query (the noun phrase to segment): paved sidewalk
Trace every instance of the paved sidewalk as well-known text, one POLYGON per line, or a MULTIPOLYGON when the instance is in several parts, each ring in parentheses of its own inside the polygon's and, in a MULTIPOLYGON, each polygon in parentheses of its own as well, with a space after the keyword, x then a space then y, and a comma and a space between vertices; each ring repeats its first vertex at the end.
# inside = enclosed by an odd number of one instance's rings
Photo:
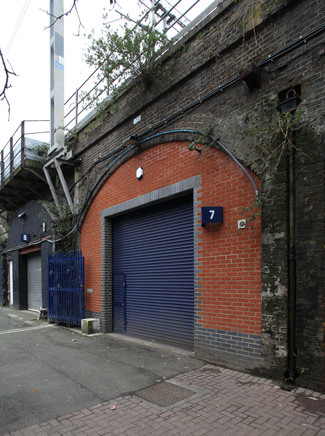
POLYGON ((140 398, 141 392, 117 398, 113 401, 96 405, 62 417, 9 434, 14 436, 69 435, 113 435, 156 435, 196 435, 261 435, 265 436, 274 435, 325 435, 325 395, 299 388, 290 392, 283 390, 275 383, 269 380, 212 365, 205 365, 199 369, 183 374, 144 390, 145 395, 153 388, 153 397, 148 400, 140 398), (160 398, 155 390, 164 386, 172 388, 160 398), (178 398, 178 402, 163 407, 151 402, 172 402, 178 398))

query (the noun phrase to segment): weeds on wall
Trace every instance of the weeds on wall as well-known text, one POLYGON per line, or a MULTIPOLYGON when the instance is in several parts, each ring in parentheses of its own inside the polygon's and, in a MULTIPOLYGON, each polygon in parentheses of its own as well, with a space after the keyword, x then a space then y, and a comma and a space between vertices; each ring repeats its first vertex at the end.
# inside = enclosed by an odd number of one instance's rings
POLYGON ((37 145, 36 145, 34 149, 37 156, 38 157, 39 157, 41 163, 44 163, 48 157, 49 144, 45 142, 42 143, 37 145))
POLYGON ((261 24, 264 20, 270 16, 279 8, 286 5, 286 3, 293 0, 248 0, 242 4, 239 0, 234 0, 234 4, 238 4, 237 12, 234 13, 228 25, 231 25, 232 29, 241 29, 242 37, 242 41, 244 42, 248 33, 253 32, 254 38, 257 46, 259 45, 256 31, 259 24, 261 24))
MULTIPOLYGON (((302 123, 301 119, 303 114, 302 110, 297 110, 293 112, 287 112, 278 114, 277 125, 266 148, 270 151, 265 156, 262 166, 262 172, 267 174, 270 185, 275 178, 279 165, 283 158, 287 157, 291 148, 302 153, 308 157, 302 150, 295 145, 294 136, 297 131, 302 128, 302 123)), ((253 228, 255 219, 261 215, 261 211, 263 206, 270 195, 270 191, 268 190, 255 197, 253 204, 242 209, 242 216, 246 216, 247 228, 253 228)))
POLYGON ((43 201, 42 203, 43 207, 47 210, 50 215, 52 219, 52 228, 54 236, 54 239, 58 241, 56 245, 56 251, 60 251, 67 252, 74 251, 78 249, 78 237, 76 232, 71 232, 74 227, 76 223, 76 215, 72 213, 63 195, 62 194, 58 196, 59 203, 59 207, 52 201, 43 201))
MULTIPOLYGON (((87 36, 91 42, 86 55, 86 62, 91 66, 99 69, 98 81, 102 84, 96 88, 95 95, 86 96, 87 105, 91 99, 96 103, 101 95, 114 95, 129 83, 129 81, 136 78, 143 88, 148 88, 156 79, 163 80, 170 74, 170 64, 163 64, 161 56, 167 49, 170 44, 165 35, 152 26, 138 23, 132 28, 128 21, 118 30, 113 30, 111 26, 105 23, 99 38, 95 38, 93 34, 87 36)), ((103 21, 107 20, 107 16, 103 15, 103 21)))
POLYGON ((209 124, 203 128, 202 133, 198 136, 196 140, 190 141, 188 144, 188 150, 191 151, 195 151, 201 153, 202 149, 202 145, 210 142, 213 137, 213 132, 212 128, 210 124, 209 124))
MULTIPOLYGON (((2 230, 4 231, 0 231, 0 250, 5 248, 8 238, 8 231, 6 230, 2 230)), ((2 259, 0 259, 0 260, 4 260, 2 259)))
POLYGON ((301 110, 298 110, 293 113, 291 112, 287 112, 279 115, 278 120, 278 128, 276 132, 275 138, 276 138, 271 155, 269 157, 270 162, 274 154, 275 160, 274 172, 276 171, 283 156, 287 154, 291 147, 298 151, 302 151, 295 146, 293 138, 295 132, 301 127, 300 122, 301 122, 302 112, 301 110))

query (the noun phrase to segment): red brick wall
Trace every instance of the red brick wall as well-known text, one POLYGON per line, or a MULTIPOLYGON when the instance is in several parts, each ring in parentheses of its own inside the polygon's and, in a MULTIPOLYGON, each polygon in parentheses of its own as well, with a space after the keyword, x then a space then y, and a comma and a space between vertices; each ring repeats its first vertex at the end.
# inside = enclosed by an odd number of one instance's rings
POLYGON ((205 328, 261 335, 261 233, 259 216, 253 223, 254 229, 237 230, 237 220, 242 219, 242 210, 253 203, 255 193, 252 185, 246 174, 225 154, 211 147, 203 146, 201 155, 196 152, 189 152, 187 143, 170 143, 159 145, 142 152, 129 160, 116 171, 106 182, 91 205, 83 223, 81 231, 81 247, 85 260, 85 289, 91 288, 94 292, 85 294, 85 308, 90 311, 101 312, 101 254, 100 211, 117 204, 197 175, 201 175, 201 187, 198 192, 197 211, 195 217, 195 223, 197 242, 196 259, 200 264, 197 280, 199 287, 198 322, 205 328), (201 228, 200 210, 201 206, 222 206, 224 211, 224 222, 222 226, 211 224, 201 228), (141 181, 136 180, 136 170, 140 165, 144 168, 144 175, 141 181))

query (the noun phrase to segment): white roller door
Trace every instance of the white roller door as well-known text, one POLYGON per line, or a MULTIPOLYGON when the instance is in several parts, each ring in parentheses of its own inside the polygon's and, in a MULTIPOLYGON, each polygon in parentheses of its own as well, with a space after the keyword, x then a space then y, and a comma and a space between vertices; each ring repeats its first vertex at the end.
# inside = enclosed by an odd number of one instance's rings
POLYGON ((41 253, 36 253, 28 255, 27 260, 27 281, 28 303, 28 309, 33 310, 39 310, 42 305, 42 278, 41 257, 41 253))

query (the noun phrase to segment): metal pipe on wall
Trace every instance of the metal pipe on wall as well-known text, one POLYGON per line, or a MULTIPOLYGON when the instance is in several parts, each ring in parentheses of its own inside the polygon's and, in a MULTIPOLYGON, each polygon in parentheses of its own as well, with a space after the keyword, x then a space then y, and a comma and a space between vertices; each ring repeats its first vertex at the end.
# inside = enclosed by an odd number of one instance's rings
MULTIPOLYGON (((295 196, 295 147, 291 144, 289 145, 288 168, 288 279, 289 283, 288 287, 289 291, 288 300, 288 330, 289 335, 288 340, 288 361, 289 381, 293 383, 295 382, 296 374, 296 248, 295 244, 296 236, 295 226, 296 228, 295 209, 296 205, 295 196)), ((291 142, 293 139, 292 135, 291 142)))

